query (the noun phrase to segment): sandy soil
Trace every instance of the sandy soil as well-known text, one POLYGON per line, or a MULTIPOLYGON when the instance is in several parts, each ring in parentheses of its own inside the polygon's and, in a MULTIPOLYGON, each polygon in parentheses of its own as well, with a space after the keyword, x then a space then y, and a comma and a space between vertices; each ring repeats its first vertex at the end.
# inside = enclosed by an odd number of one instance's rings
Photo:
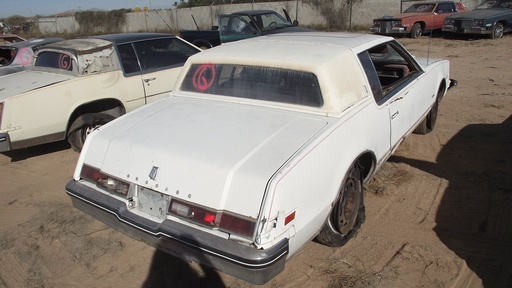
MULTIPOLYGON (((423 37, 419 40, 399 39, 416 56, 426 56, 429 49, 431 57, 450 59, 452 64, 452 78, 459 80, 459 86, 449 92, 442 101, 436 130, 427 136, 411 135, 366 188, 367 220, 359 234, 344 247, 335 249, 311 242, 287 264, 285 271, 262 287, 512 287, 512 79, 510 51, 512 36, 508 35, 502 40, 477 40, 445 39, 423 37)), ((198 265, 186 263, 118 233, 72 207, 63 187, 71 177, 78 155, 63 142, 0 155, 0 287, 253 287, 248 283, 198 265)))

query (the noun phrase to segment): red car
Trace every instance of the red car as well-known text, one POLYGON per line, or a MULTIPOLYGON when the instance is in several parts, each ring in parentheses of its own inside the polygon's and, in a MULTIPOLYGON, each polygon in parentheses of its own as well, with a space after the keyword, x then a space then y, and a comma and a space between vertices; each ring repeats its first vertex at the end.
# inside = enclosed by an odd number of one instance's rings
POLYGON ((423 34, 423 33, 442 28, 446 17, 458 12, 467 11, 467 10, 463 3, 451 1, 433 1, 429 2, 414 3, 402 13, 392 16, 385 16, 373 20, 373 25, 370 29, 370 31, 378 34, 389 35, 408 35, 412 38, 417 38, 423 34))

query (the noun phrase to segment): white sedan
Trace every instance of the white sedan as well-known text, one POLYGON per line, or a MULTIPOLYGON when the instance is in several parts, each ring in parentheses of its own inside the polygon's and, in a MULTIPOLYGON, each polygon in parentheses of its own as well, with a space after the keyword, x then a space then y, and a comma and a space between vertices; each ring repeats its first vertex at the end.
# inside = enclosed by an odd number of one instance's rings
POLYGON ((413 58, 394 38, 361 34, 309 32, 271 35, 222 45, 195 55, 188 59, 170 96, 137 110, 96 129, 88 138, 79 159, 73 179, 65 186, 74 206, 113 227, 175 256, 204 264, 256 284, 265 283, 284 270, 286 261, 313 238, 328 246, 341 246, 357 233, 365 219, 363 185, 395 150, 405 137, 414 131, 424 135, 434 129, 440 100, 456 82, 449 79, 449 61, 413 58))

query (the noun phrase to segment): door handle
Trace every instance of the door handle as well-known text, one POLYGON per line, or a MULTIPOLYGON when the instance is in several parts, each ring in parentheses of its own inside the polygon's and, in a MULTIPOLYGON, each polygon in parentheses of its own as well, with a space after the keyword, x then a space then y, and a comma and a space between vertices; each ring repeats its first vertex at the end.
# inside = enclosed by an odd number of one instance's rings
POLYGON ((396 118, 399 114, 399 111, 395 112, 393 115, 392 113, 391 119, 392 119, 396 118))
POLYGON ((152 81, 157 79, 154 77, 152 78, 147 78, 143 80, 145 83, 150 83, 148 82, 152 81))

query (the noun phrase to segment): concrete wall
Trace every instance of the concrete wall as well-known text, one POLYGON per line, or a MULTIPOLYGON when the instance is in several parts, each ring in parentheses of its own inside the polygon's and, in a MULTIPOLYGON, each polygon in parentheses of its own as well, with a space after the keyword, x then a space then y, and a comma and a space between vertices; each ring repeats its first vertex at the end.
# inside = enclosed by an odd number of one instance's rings
MULTIPOLYGON (((208 29, 212 26, 217 24, 217 16, 243 10, 270 9, 282 13, 283 7, 288 11, 292 19, 297 18, 301 26, 328 26, 329 17, 324 15, 306 0, 300 1, 290 1, 219 5, 204 7, 197 7, 180 9, 158 10, 127 13, 126 24, 120 32, 167 31, 175 33, 180 30, 197 30, 196 24, 201 29, 208 29)), ((347 27, 370 27, 372 19, 385 15, 392 15, 400 12, 400 0, 353 0, 351 7, 341 0, 326 0, 334 9, 328 12, 337 19, 341 19, 347 27)), ((77 33, 80 25, 71 17, 40 17, 38 23, 40 32, 44 34, 65 33, 77 33)), ((469 8, 474 8, 481 0, 463 0, 462 2, 469 8)), ((408 6, 410 2, 403 2, 403 9, 408 6)))

